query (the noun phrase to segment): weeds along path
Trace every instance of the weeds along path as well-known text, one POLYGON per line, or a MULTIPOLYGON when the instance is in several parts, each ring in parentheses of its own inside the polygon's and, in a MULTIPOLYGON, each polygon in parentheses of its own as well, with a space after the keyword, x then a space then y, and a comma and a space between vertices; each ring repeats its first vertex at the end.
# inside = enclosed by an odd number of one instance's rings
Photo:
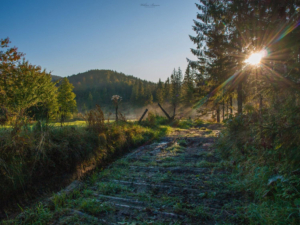
POLYGON ((53 197, 50 202, 44 205, 40 205, 21 214, 13 222, 29 224, 146 224, 242 224, 237 215, 235 208, 240 206, 244 199, 242 195, 233 191, 229 188, 230 178, 230 172, 223 167, 212 146, 215 140, 215 134, 218 130, 204 130, 196 128, 186 129, 174 129, 170 135, 155 143, 141 147, 119 160, 103 171, 96 172, 86 181, 82 185, 80 189, 75 190, 68 194, 58 194, 53 197))

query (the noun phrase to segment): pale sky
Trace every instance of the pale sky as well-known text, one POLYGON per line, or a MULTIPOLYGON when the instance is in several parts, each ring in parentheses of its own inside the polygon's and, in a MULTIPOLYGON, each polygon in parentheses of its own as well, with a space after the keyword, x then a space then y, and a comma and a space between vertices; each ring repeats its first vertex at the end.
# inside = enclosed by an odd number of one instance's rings
POLYGON ((0 16, 1 38, 10 37, 12 46, 18 47, 20 52, 24 52, 28 61, 35 65, 39 65, 48 71, 52 71, 52 75, 66 76, 83 72, 92 69, 109 69, 155 82, 160 78, 164 81, 172 72, 174 68, 180 67, 184 72, 187 65, 186 58, 196 59, 189 50, 196 47, 189 39, 189 35, 196 35, 192 29, 193 21, 196 17, 197 11, 195 4, 196 0, 152 0, 148 1, 140 0, 32 0, 28 1, 20 0, 1 1, 0 16), (144 7, 153 5, 156 7, 144 7))

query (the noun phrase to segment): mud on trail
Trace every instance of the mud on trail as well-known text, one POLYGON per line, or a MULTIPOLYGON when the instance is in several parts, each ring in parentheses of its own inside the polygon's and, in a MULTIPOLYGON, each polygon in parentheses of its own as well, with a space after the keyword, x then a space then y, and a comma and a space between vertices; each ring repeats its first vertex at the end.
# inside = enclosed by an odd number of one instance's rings
POLYGON ((217 126, 211 129, 202 128, 180 129, 174 129, 168 136, 153 144, 142 146, 114 163, 105 170, 96 172, 84 182, 75 182, 72 186, 81 187, 62 192, 56 195, 49 201, 23 213, 17 217, 18 223, 31 224, 38 221, 42 224, 239 224, 243 223, 235 209, 245 204, 246 196, 230 189, 230 171, 226 169, 214 151, 213 144, 219 131, 217 126))

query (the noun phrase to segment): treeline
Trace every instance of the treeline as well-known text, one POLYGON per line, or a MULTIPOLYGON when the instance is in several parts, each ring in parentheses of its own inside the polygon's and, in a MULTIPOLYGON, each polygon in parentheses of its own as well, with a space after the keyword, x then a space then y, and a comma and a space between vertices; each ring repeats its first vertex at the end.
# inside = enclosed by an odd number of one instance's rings
POLYGON ((156 101, 161 104, 168 103, 172 105, 173 109, 173 117, 177 116, 176 115, 176 110, 179 105, 183 105, 191 107, 194 102, 193 97, 196 92, 196 81, 197 75, 196 70, 192 69, 188 64, 184 75, 180 67, 178 70, 174 69, 170 77, 167 78, 165 82, 159 81, 157 85, 156 92, 156 101))
POLYGON ((68 79, 74 86, 74 92, 76 95, 76 99, 79 111, 83 112, 90 109, 94 108, 96 104, 104 106, 111 105, 111 96, 118 95, 122 97, 122 102, 131 104, 135 106, 144 106, 155 102, 172 104, 176 108, 180 104, 187 104, 191 105, 196 88, 196 78, 197 76, 196 71, 188 66, 184 75, 179 67, 179 70, 174 70, 170 77, 164 82, 160 81, 156 83, 151 82, 110 70, 92 70, 67 77, 68 79))

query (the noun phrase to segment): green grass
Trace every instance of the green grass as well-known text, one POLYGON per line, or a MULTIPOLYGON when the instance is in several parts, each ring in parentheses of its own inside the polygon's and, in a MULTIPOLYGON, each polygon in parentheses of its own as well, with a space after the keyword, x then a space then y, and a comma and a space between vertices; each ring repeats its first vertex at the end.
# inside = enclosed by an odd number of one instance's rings
MULTIPOLYGON (((86 127, 86 122, 82 120, 76 120, 78 121, 73 121, 65 122, 63 123, 63 127, 66 126, 73 126, 82 127, 86 127)), ((61 123, 59 122, 49 122, 48 126, 53 127, 61 127, 61 123)), ((10 125, 1 125, 0 127, 0 131, 2 129, 10 129, 13 127, 10 125)), ((34 127, 36 123, 32 123, 34 124, 29 125, 30 128, 34 127)), ((128 120, 128 122, 134 122, 137 120, 128 120)), ((110 120, 109 123, 111 123, 115 122, 115 120, 110 120)), ((107 120, 104 122, 107 123, 107 120)))
MULTIPOLYGON (((132 149, 144 143, 153 141, 167 133, 169 128, 166 126, 146 127, 131 123, 107 124, 101 134, 89 129, 80 121, 70 122, 68 127, 50 126, 46 128, 42 128, 38 126, 34 126, 30 129, 24 129, 12 140, 10 134, 10 129, 5 129, 0 131, 0 159, 4 170, 0 170, 0 198, 4 200, 9 199, 16 193, 24 193, 22 190, 25 186, 33 184, 39 180, 63 174, 73 174, 80 168, 94 164, 100 166, 108 163, 132 149)), ((91 177, 91 182, 95 181, 96 178, 91 177)))
MULTIPOLYGON (((63 126, 73 126, 86 127, 86 122, 84 121, 76 121, 72 122, 67 122, 63 123, 63 126)), ((61 125, 61 123, 57 122, 52 122, 54 123, 49 123, 49 126, 60 127, 61 125)))

